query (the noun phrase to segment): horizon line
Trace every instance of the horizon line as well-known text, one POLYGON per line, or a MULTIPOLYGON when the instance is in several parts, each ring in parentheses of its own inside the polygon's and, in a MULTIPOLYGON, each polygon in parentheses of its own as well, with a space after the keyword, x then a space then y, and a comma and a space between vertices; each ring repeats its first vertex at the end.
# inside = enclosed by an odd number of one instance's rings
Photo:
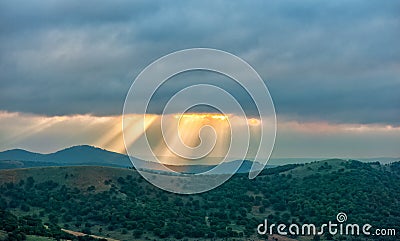
MULTIPOLYGON (((388 158, 395 159, 400 159, 400 157, 394 156, 380 156, 358 157, 348 157, 328 156, 312 157, 308 156, 302 157, 273 157, 267 158, 270 160, 293 159, 310 159, 311 161, 320 160, 337 159, 350 160, 355 159, 353 160, 374 159, 388 158)), ((109 149, 93 145, 87 144, 79 144, 75 145, 69 146, 50 152, 42 152, 29 150, 24 148, 20 147, 9 149, 0 150, 0 154, 1 153, 9 151, 19 150, 28 152, 36 154, 48 155, 52 154, 68 149, 76 147, 89 147, 97 149, 99 149, 112 153, 114 153, 122 155, 129 157, 130 156, 126 153, 117 152, 109 149)), ((211 156, 209 157, 205 157, 208 158, 221 158, 224 156, 211 156)), ((243 160, 254 161, 252 157, 247 159, 243 159, 243 160)), ((172 156, 158 156, 160 157, 175 158, 172 156)), ((266 158, 257 158, 264 161, 266 158)), ((236 161, 242 158, 238 158, 234 157, 236 161)), ((137 157, 132 156, 135 158, 137 157)))

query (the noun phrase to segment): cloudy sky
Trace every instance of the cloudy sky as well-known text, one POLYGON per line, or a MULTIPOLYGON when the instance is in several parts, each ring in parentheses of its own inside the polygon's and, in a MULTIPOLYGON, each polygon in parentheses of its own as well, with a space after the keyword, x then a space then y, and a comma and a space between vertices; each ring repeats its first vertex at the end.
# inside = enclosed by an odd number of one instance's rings
MULTIPOLYGON (((166 54, 187 48, 203 47, 220 49, 236 55, 248 62, 262 77, 269 89, 275 105, 278 121, 278 132, 273 157, 353 157, 400 156, 400 60, 400 3, 396 1, 241 1, 173 1, 6 1, 0 1, 0 150, 19 148, 42 152, 51 152, 67 146, 79 144, 91 144, 117 151, 124 152, 119 131, 124 100, 133 80, 147 65, 166 54)), ((160 96, 178 87, 171 85, 171 89, 166 86, 160 96)), ((246 96, 238 96, 245 103, 246 96)))

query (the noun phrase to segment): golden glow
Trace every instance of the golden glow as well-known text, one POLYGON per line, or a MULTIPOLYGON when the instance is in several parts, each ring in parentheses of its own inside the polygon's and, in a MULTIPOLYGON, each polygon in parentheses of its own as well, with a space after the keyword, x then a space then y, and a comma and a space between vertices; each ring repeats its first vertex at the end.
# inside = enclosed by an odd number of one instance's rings
POLYGON ((249 120, 248 118, 248 124, 252 126, 257 126, 261 124, 261 121, 258 119, 254 118, 250 118, 249 120))
POLYGON ((228 115, 212 113, 188 113, 180 115, 177 114, 164 116, 164 136, 160 136, 158 139, 158 143, 153 143, 154 151, 155 154, 162 159, 161 162, 168 162, 168 160, 163 161, 163 157, 175 157, 175 163, 179 159, 175 154, 186 156, 200 156, 207 153, 211 156, 223 156, 226 152, 229 146, 230 140, 230 124, 228 120, 228 115), (202 128, 208 126, 207 130, 202 128), (215 146, 211 144, 215 142, 215 146))
POLYGON ((121 122, 120 118, 116 118, 115 120, 111 121, 110 126, 105 130, 103 135, 96 141, 96 146, 99 146, 109 150, 113 150, 117 152, 125 152, 125 148, 123 144, 120 140, 122 133, 121 122))
POLYGON ((124 131, 125 135, 125 145, 128 147, 133 144, 139 138, 144 135, 146 130, 151 127, 154 121, 155 121, 161 116, 148 114, 143 117, 143 115, 137 115, 133 114, 125 118, 125 121, 128 123, 124 123, 124 127, 125 127, 124 131))
MULTIPOLYGON (((71 146, 85 144, 91 145, 117 152, 125 153, 125 146, 122 134, 122 119, 120 115, 110 116, 75 115, 55 116, 48 116, 0 111, 0 151, 16 148, 26 149, 31 151, 49 153, 71 146)), ((295 156, 299 153, 291 138, 298 138, 300 144, 304 137, 318 140, 320 145, 327 145, 327 150, 341 141, 356 140, 368 146, 376 138, 377 148, 367 148, 356 155, 398 155, 398 143, 400 132, 400 126, 372 124, 337 124, 326 122, 301 122, 281 120, 278 125, 283 140, 277 150, 278 156, 295 156), (378 145, 380 140, 384 145, 378 145)), ((223 156, 231 142, 231 126, 242 128, 243 120, 234 114, 224 115, 216 113, 186 113, 182 115, 171 114, 163 116, 166 121, 166 134, 172 137, 171 141, 180 141, 190 147, 197 147, 200 143, 200 136, 204 142, 211 142, 216 135, 218 141, 209 156, 223 156), (205 126, 211 126, 215 131, 215 135, 209 135, 208 128, 201 129, 205 126)), ((132 114, 125 117, 125 127, 130 135, 125 139, 128 146, 138 143, 135 154, 144 158, 147 153, 140 152, 145 147, 140 144, 145 137, 149 138, 155 155, 171 157, 165 159, 165 163, 182 164, 184 160, 176 159, 163 141, 160 131, 160 125, 161 115, 146 115, 132 114)), ((252 137, 251 141, 257 143, 259 137, 257 133, 262 126, 266 126, 269 122, 264 119, 250 118, 245 122, 249 127, 252 137)), ((344 146, 341 155, 354 155, 352 148, 344 146)), ((314 150, 310 148, 303 152, 312 154, 314 150)), ((255 152, 251 148, 250 153, 255 152)))
POLYGON ((213 120, 211 119, 220 120, 226 120, 228 119, 228 115, 212 113, 184 113, 186 114, 178 115, 174 115, 175 118, 180 119, 204 119, 213 120))
MULTIPOLYGON (((200 140, 199 135, 202 128, 207 125, 214 129, 216 136, 221 139, 221 131, 229 127, 228 116, 222 114, 208 113, 191 113, 189 114, 184 114, 180 116, 175 114, 175 118, 179 118, 178 132, 179 136, 183 143, 189 146, 194 147, 198 146, 200 144, 200 140)), ((209 139, 204 141, 210 141, 209 139)))

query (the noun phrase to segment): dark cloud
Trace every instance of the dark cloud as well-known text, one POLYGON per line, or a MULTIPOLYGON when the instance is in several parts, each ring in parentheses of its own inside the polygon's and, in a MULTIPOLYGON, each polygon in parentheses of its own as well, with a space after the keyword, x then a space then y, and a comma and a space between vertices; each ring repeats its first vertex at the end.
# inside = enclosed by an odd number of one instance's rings
MULTIPOLYGON (((276 106, 277 112, 282 118, 304 121, 317 120, 341 123, 378 123, 400 125, 400 70, 400 49, 397 42, 400 37, 400 4, 396 1, 375 2, 353 1, 337 1, 321 3, 313 1, 264 1, 248 2, 215 1, 205 2, 185 1, 172 3, 140 1, 39 1, 1 1, 0 6, 0 110, 27 112, 50 115, 93 113, 97 115, 121 114, 124 99, 134 77, 146 66, 157 58, 174 51, 191 47, 208 47, 226 50, 248 61, 266 81, 276 106)), ((159 95, 172 92, 167 89, 159 95)), ((247 97, 238 97, 245 101, 247 97)))

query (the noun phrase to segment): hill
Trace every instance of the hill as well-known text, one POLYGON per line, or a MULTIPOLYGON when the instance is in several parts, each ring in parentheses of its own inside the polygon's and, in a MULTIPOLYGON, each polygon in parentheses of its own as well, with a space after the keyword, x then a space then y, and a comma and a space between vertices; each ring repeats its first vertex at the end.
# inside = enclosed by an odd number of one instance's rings
POLYGON ((48 163, 51 165, 92 165, 113 166, 128 167, 132 166, 128 156, 118 153, 112 152, 99 148, 87 145, 80 145, 67 148, 53 153, 45 154, 31 152, 24 150, 16 149, 0 152, 0 161, 19 161, 24 164, 28 162, 32 165, 35 163, 42 163, 40 164, 48 163))
MULTIPOLYGON (((58 166, 83 166, 87 165, 96 166, 127 167, 133 167, 133 166, 128 156, 123 154, 113 152, 103 149, 87 145, 82 145, 80 146, 74 146, 53 153, 47 154, 35 153, 20 149, 16 149, 0 152, 0 169, 28 168, 31 167, 58 166)), ((170 170, 183 173, 200 173, 210 170, 216 166, 214 165, 166 165, 170 170)), ((158 171, 166 169, 161 165, 159 163, 140 160, 135 158, 135 162, 136 168, 140 169, 158 171)), ((237 172, 242 173, 248 173, 254 163, 245 159, 237 172)), ((234 172, 235 168, 240 160, 228 162, 223 164, 225 167, 224 169, 227 173, 234 172)), ((256 168, 261 169, 262 165, 256 162, 256 168)))
MULTIPOLYGON (((388 165, 333 159, 306 164, 282 166, 266 169, 255 179, 249 180, 245 174, 237 174, 220 187, 205 193, 194 195, 178 195, 163 191, 146 182, 135 170, 118 168, 86 166, 68 167, 47 167, 7 170, 0 170, 0 209, 10 212, 20 219, 28 217, 36 218, 47 224, 70 230, 121 240, 157 240, 161 239, 176 240, 254 240, 266 238, 257 236, 256 227, 266 219, 271 223, 283 223, 288 225, 292 223, 313 223, 317 225, 336 220, 336 215, 340 212, 347 213, 349 223, 369 223, 375 228, 394 228, 400 231, 400 162, 388 165)), ((357 240, 350 236, 332 236, 326 235, 281 237, 274 235, 277 240, 318 240, 357 240)), ((398 232, 397 236, 377 237, 363 237, 359 240, 399 240, 398 232)))

